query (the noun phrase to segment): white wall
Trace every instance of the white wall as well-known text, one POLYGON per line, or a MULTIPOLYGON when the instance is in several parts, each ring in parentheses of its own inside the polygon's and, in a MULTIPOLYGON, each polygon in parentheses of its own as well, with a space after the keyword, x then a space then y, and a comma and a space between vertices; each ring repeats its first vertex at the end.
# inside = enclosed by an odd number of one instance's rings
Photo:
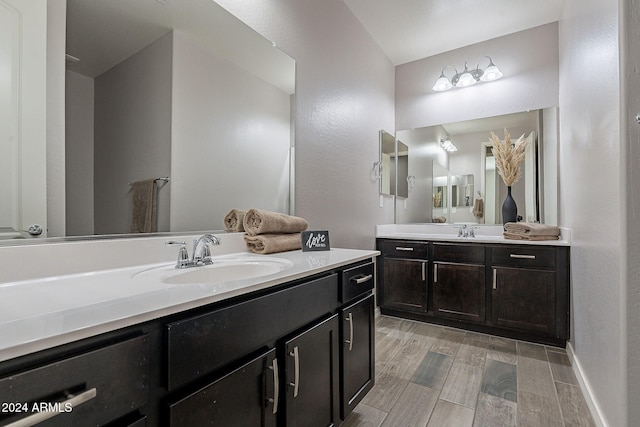
MULTIPOLYGON (((65 87, 59 83, 64 80, 66 40, 64 36, 66 25, 66 1, 53 2, 47 1, 47 83, 46 92, 47 100, 46 171, 46 183, 47 236, 64 236, 66 232, 65 227, 65 135, 64 131, 65 115, 65 87)), ((33 169, 37 168, 33 163, 29 163, 29 173, 34 173, 33 169)))
POLYGON ((396 129, 406 129, 537 109, 558 105, 558 23, 553 23, 472 45, 398 66, 396 70, 396 129), (432 87, 445 65, 453 65, 459 70, 464 68, 465 60, 474 66, 476 61, 486 55, 490 56, 505 75, 499 80, 462 89, 453 89, 443 92, 434 92, 432 87))
MULTIPOLYGON (((95 194, 100 196, 95 197, 95 233, 100 234, 129 233, 132 203, 129 182, 170 175, 171 158, 171 86, 172 34, 169 33, 95 79, 95 194)), ((158 192, 158 231, 167 231, 169 224, 169 186, 164 185, 158 192)))
MULTIPOLYGON (((624 248, 626 256, 626 267, 624 284, 626 288, 627 340, 627 395, 636 400, 640 393, 640 222, 640 158, 640 127, 635 119, 640 113, 640 75, 637 71, 640 67, 640 1, 636 0, 620 1, 622 8, 622 43, 623 84, 621 93, 623 94, 623 108, 621 120, 623 126, 622 151, 622 158, 625 162, 622 186, 626 200, 625 221, 627 226, 625 236, 624 248)), ((640 406, 631 399, 628 410, 628 425, 640 425, 640 406)))
POLYGON ((289 94, 261 80, 228 61, 211 55, 178 32, 174 32, 173 59, 173 84, 171 130, 171 230, 203 230, 224 228, 224 216, 233 208, 245 209, 256 208, 288 213, 289 207, 290 98, 289 94))
POLYGON ((65 178, 66 188, 66 236, 73 236, 90 235, 94 234, 94 79, 67 70, 65 83, 66 99, 65 111, 66 121, 65 156, 66 174, 65 178))
POLYGON ((373 162, 378 160, 378 130, 394 128, 394 67, 341 0, 281 0, 273 3, 260 0, 217 0, 217 2, 277 45, 296 60, 295 130, 296 140, 296 214, 306 218, 313 229, 328 229, 331 234, 331 244, 336 247, 373 248, 375 244, 375 224, 393 223, 393 207, 389 198, 385 198, 384 208, 379 208, 378 183, 372 176, 373 162))
POLYGON ((559 27, 560 63, 560 217, 559 223, 572 229, 571 265, 572 327, 570 340, 576 362, 606 425, 612 426, 629 426, 627 412, 630 402, 637 406, 637 396, 626 396, 626 338, 624 262, 625 207, 624 164, 622 160, 620 123, 619 0, 566 0, 559 27))

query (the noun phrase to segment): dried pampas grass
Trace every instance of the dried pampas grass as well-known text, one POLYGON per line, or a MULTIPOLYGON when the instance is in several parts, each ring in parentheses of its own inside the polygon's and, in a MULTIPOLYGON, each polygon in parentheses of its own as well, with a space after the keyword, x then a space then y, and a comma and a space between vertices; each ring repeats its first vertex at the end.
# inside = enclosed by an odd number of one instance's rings
POLYGON ((492 152, 495 157, 496 169, 506 185, 511 186, 517 182, 521 176, 520 164, 525 159, 525 154, 526 142, 524 138, 524 133, 513 145, 510 135, 506 129, 504 129, 504 141, 501 140, 495 133, 491 132, 491 140, 493 144, 492 152))

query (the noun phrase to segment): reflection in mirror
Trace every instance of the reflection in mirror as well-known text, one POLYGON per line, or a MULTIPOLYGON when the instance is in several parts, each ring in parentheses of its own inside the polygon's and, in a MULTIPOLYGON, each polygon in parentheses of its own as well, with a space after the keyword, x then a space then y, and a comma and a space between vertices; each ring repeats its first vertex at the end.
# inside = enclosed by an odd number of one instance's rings
POLYGON ((526 159, 522 166, 523 172, 521 179, 511 190, 518 205, 518 212, 525 220, 557 225, 557 203, 558 193, 556 169, 558 140, 557 119, 557 107, 545 109, 400 131, 395 136, 409 142, 414 157, 429 159, 429 164, 423 163, 419 168, 411 167, 417 183, 407 206, 396 205, 397 223, 433 222, 440 221, 444 217, 447 222, 465 222, 487 224, 501 224, 501 206, 504 198, 500 184, 505 185, 491 167, 485 164, 492 161, 486 154, 491 130, 501 137, 506 127, 514 140, 523 134, 531 137, 526 159), (435 202, 430 210, 431 218, 425 220, 423 216, 401 214, 412 209, 411 202, 415 193, 426 192, 434 201, 440 190, 443 201, 436 206, 435 202), (459 151, 447 153, 437 143, 448 134, 459 151), (420 179, 419 173, 430 170, 429 181, 420 179), (443 176, 445 172, 450 181, 445 184, 443 176))
POLYGON ((442 223, 449 222, 448 196, 449 194, 448 187, 449 189, 449 170, 434 160, 433 163, 433 194, 432 221, 435 223, 442 223))
POLYGON ((385 195, 391 195, 395 194, 395 188, 392 188, 392 181, 391 172, 392 170, 391 163, 395 156, 395 137, 389 133, 383 130, 380 130, 379 135, 380 159, 377 165, 377 172, 380 177, 380 186, 379 193, 385 195))
POLYGON ((295 84, 295 61, 213 1, 185 0, 174 2, 111 0, 104 2, 89 0, 67 0, 66 48, 68 56, 66 76, 66 228, 68 236, 121 233, 129 233, 132 213, 131 182, 169 176, 169 183, 160 183, 157 195, 157 228, 159 232, 222 229, 224 215, 232 208, 247 209, 253 207, 287 213, 294 212, 289 190, 292 185, 292 103, 295 84))
POLYGON ((397 156, 396 161, 391 163, 396 165, 396 173, 394 174, 396 182, 396 194, 398 197, 405 198, 409 197, 409 150, 408 146, 399 140, 397 142, 397 156))

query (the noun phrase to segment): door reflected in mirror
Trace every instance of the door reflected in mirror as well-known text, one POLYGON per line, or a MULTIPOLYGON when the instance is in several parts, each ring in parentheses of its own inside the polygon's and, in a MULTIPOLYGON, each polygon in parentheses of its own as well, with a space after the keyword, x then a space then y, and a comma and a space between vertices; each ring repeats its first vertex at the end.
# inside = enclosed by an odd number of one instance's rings
POLYGON ((432 219, 434 223, 442 223, 449 222, 449 211, 448 207, 449 205, 448 201, 449 197, 449 171, 444 166, 440 165, 437 161, 433 161, 433 176, 432 180, 433 184, 433 194, 432 219))

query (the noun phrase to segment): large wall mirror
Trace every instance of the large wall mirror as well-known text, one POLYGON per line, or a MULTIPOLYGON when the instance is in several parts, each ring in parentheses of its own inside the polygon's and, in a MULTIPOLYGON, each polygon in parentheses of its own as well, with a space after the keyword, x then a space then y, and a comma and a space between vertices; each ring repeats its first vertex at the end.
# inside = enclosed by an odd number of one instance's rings
POLYGON ((491 150, 490 135, 492 131, 502 138, 506 127, 514 141, 523 134, 527 141, 526 158, 521 166, 522 178, 511 188, 518 207, 518 213, 524 221, 557 224, 558 213, 557 156, 558 144, 557 107, 517 113, 396 132, 396 137, 405 141, 414 154, 409 160, 409 174, 415 176, 415 186, 409 194, 409 198, 396 206, 396 223, 455 223, 502 224, 501 206, 508 190, 495 170, 495 162, 491 150), (446 151, 443 147, 445 140, 450 140, 455 147, 455 151, 446 151))
POLYGON ((292 116, 295 86, 295 61, 212 0, 185 0, 165 2, 154 0, 67 0, 66 16, 66 37, 67 71, 60 71, 59 84, 66 86, 65 186, 66 200, 66 236, 129 233, 132 203, 130 184, 136 181, 167 177, 168 181, 158 181, 158 232, 223 229, 223 216, 232 208, 246 209, 254 207, 292 214, 293 157, 292 116))

